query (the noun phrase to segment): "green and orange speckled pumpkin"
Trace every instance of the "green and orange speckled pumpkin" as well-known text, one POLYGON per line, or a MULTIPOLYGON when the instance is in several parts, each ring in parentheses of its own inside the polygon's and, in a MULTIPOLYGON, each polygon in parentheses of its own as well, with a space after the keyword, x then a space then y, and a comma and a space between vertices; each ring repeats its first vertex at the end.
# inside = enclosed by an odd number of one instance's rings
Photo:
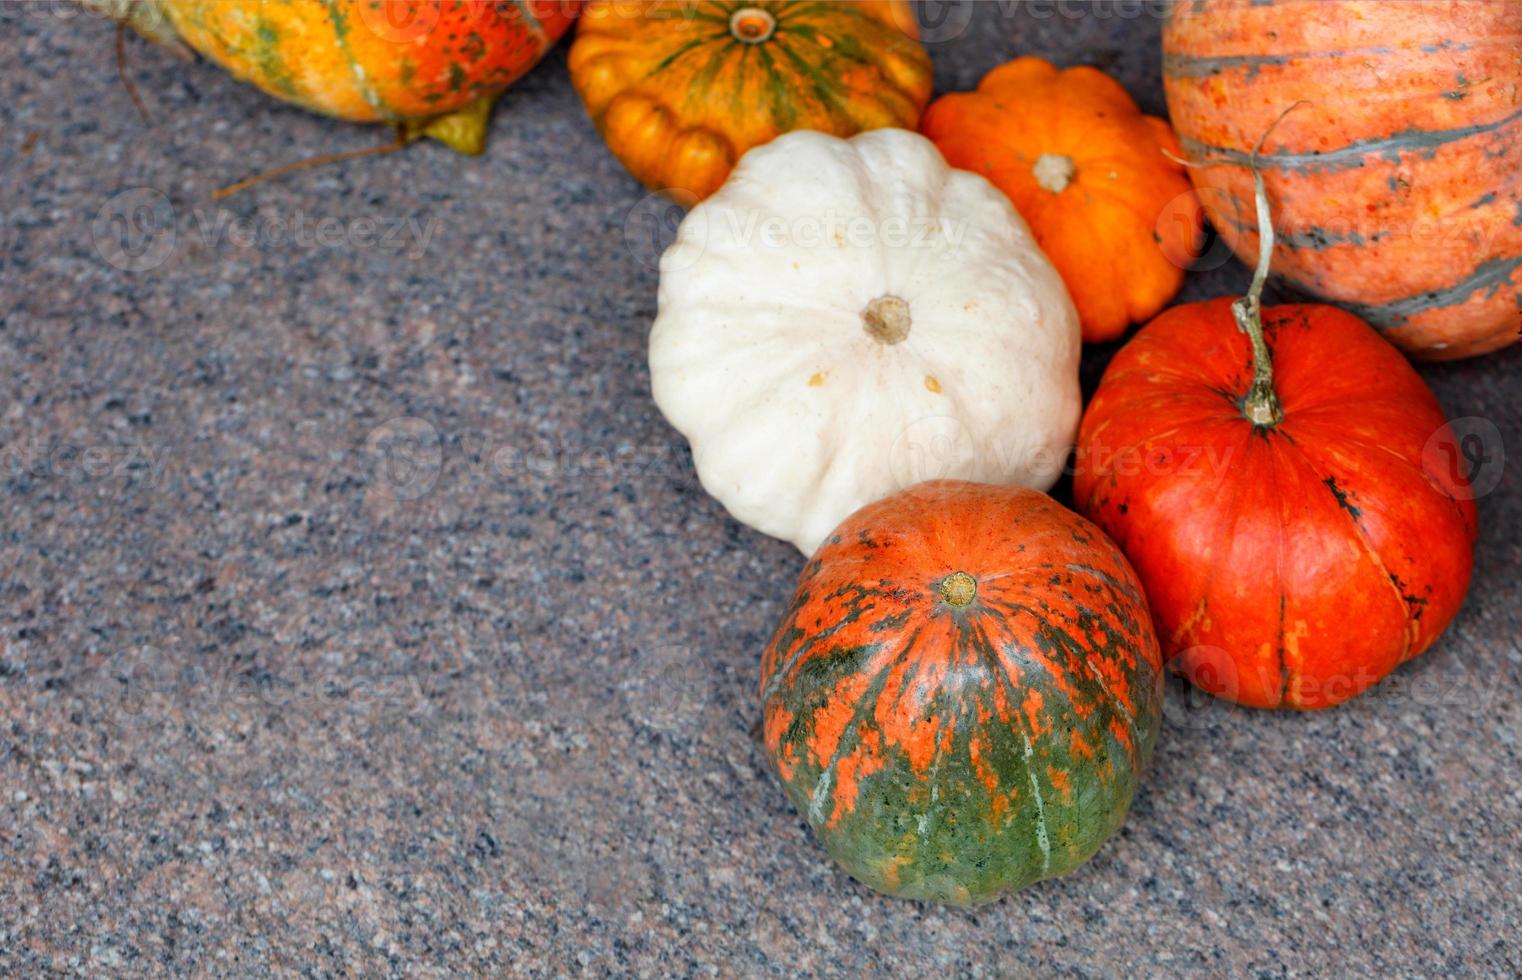
POLYGON ((842 524, 808 564, 791 608, 762 658, 765 747, 790 799, 839 863, 856 878, 890 894, 957 904, 975 904, 1081 865, 1121 824, 1155 740, 1161 715, 1161 659, 1141 587, 1122 554, 1096 527, 1036 490, 935 480, 863 508, 842 524))
MULTIPOLYGON (((1449 359, 1485 353, 1516 341, 1522 328, 1522 3, 1511 0, 1424 2, 1289 0, 1262 5, 1242 0, 1197 0, 1173 5, 1163 33, 1163 76, 1171 118, 1186 151, 1197 158, 1242 161, 1285 109, 1304 102, 1282 120, 1259 158, 1279 232, 1272 270, 1299 290, 1343 307, 1372 325, 1414 358, 1449 359)), ((1244 261, 1252 262, 1258 250, 1251 175, 1245 167, 1193 168, 1201 202, 1218 231, 1244 261)))
POLYGON ((914 128, 932 90, 930 58, 916 39, 913 16, 904 0, 789 2, 785 0, 680 0, 642 3, 596 0, 586 8, 569 55, 572 82, 613 154, 647 187, 701 200, 718 188, 743 153, 790 130, 812 129, 843 137, 882 127, 914 128))
POLYGON ((482 151, 491 102, 511 83, 528 71, 569 27, 579 7, 577 0, 323 0, 89 0, 91 5, 118 16, 155 41, 178 41, 242 79, 281 99, 321 113, 352 121, 403 123, 411 135, 429 135, 467 154, 482 151))

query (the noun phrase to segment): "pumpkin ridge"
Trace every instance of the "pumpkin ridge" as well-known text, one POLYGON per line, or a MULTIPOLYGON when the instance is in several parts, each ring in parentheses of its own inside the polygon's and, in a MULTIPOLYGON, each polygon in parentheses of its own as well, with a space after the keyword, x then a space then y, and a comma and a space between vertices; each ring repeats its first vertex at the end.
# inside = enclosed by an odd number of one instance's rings
POLYGON ((351 83, 365 101, 383 118, 390 114, 384 110, 384 105, 362 68, 358 64, 349 43, 347 25, 341 14, 336 10, 333 0, 323 0, 322 6, 333 29, 333 43, 343 55, 344 62, 348 69, 351 83))
MULTIPOLYGON (((708 36, 698 36, 686 41, 645 72, 642 77, 649 79, 669 69, 678 61, 696 49, 709 44, 726 41, 728 36, 720 31, 708 36)), ((726 46, 715 52, 715 59, 721 61, 728 53, 730 49, 726 46)), ((695 79, 701 79, 707 67, 696 74, 695 79)), ((599 58, 608 58, 609 54, 602 54, 599 58)), ((627 74, 622 75, 627 78, 627 74)))
POLYGON ((1025 730, 1023 721, 1021 735, 1024 744, 1028 778, 1031 786, 1032 796, 1036 811, 1036 821, 1038 846, 1042 854, 1042 875, 1050 874, 1052 865, 1051 842, 1045 804, 1033 763, 1034 748, 1029 733, 1025 730))
POLYGON ((696 5, 684 4, 665 9, 658 6, 653 7, 648 16, 653 20, 676 21, 699 21, 711 23, 722 28, 727 33, 729 20, 739 3, 730 4, 707 2, 696 5))
MULTIPOLYGON (((711 38, 694 41, 680 55, 693 54, 705 44, 717 44, 704 63, 694 73, 685 98, 689 106, 701 98, 701 86, 709 84, 723 72, 732 55, 736 56, 736 73, 743 73, 750 49, 742 47, 737 50, 729 44, 727 36, 722 33, 716 33, 711 38)), ((680 58, 674 54, 671 59, 649 72, 645 77, 651 78, 670 67, 680 58)), ((744 87, 736 87, 736 99, 744 87)), ((702 129, 711 130, 709 126, 700 124, 702 129)), ((700 127, 692 125, 687 131, 700 127)))
MULTIPOLYGON (((929 793, 932 806, 939 801, 940 785, 940 769, 947 746, 952 738, 942 735, 939 722, 936 722, 931 737, 936 741, 930 765, 927 771, 927 782, 929 786, 929 793)), ((930 825, 931 821, 928 817, 919 822, 917 833, 921 849, 928 849, 930 845, 930 825)))
MULTIPOLYGON (((1464 279, 1449 286, 1423 292, 1384 303, 1368 304, 1339 300, 1335 301, 1337 305, 1381 331, 1396 328, 1425 313, 1462 305, 1483 289, 1495 290, 1511 282, 1512 276, 1522 265, 1522 254, 1512 258, 1499 256, 1483 261, 1464 279)), ((1292 280, 1293 284, 1304 288, 1302 284, 1292 280)))
MULTIPOLYGON (((1356 447, 1372 452, 1381 453, 1392 457, 1422 477, 1429 486, 1456 505, 1460 499, 1446 486, 1434 479, 1428 467, 1410 457, 1382 443, 1370 441, 1356 434, 1339 434, 1340 443, 1346 447, 1356 447)), ((1464 523, 1468 526, 1469 522, 1465 518, 1464 523)), ((1302 418, 1298 423, 1304 423, 1302 418)))
POLYGON ((1014 632, 1012 625, 1004 624, 1009 646, 990 647, 995 650, 1002 670, 1008 682, 1013 685, 1014 675, 1007 660, 1010 646, 1017 649, 1023 656, 1032 661, 1039 670, 1074 707, 1076 713, 1082 714, 1077 706, 1082 703, 1083 692, 1070 679, 1064 678, 1058 664, 1041 642, 1043 638, 1055 649, 1081 660, 1092 681, 1115 706, 1128 724, 1135 724, 1130 711, 1100 678, 1097 670, 1088 660, 1087 652, 1076 645, 1069 646, 1053 636, 1043 634, 1047 618, 1053 615, 1060 616, 1068 629, 1082 629, 1077 621, 1061 610, 1038 610, 1024 603, 1006 600, 1002 607, 1013 614, 1023 613, 1030 616, 1038 626, 1030 635, 1030 644, 1022 642, 1024 638, 1014 632))
MULTIPOLYGON (((792 29, 790 34, 808 42, 828 53, 828 57, 834 61, 845 61, 863 68, 874 69, 891 78, 895 73, 890 69, 897 54, 892 44, 878 48, 858 44, 856 39, 847 37, 834 42, 832 46, 826 46, 819 43, 819 31, 811 25, 806 30, 792 29)), ((863 93, 881 102, 884 95, 903 95, 893 89, 887 89, 882 92, 875 91, 863 93)))
MULTIPOLYGON (((1025 747, 1025 772, 1031 785, 1038 829, 1038 848, 1042 851, 1043 877, 1050 874, 1052 865, 1049 828, 1047 824, 1046 810, 1033 760, 1033 744, 1031 740, 1031 721, 1018 706, 1023 702, 1008 663, 1008 650, 994 645, 989 638, 988 643, 1000 668, 991 674, 1005 691, 1011 714, 1018 717, 1013 726, 1019 731, 1025 747)), ((1085 730, 1095 730, 1101 739, 1109 737, 1126 757, 1133 779, 1142 747, 1120 744, 1109 725, 1093 724, 1085 730)), ((1073 717, 1080 722, 1088 721, 1079 707, 1080 702, 1064 691, 1073 717)), ((1117 769, 1111 769, 1111 780, 1120 782, 1124 779, 1117 769)), ((1043 666, 1042 671, 1047 681, 1055 681, 1056 676, 1043 666)), ((1073 854, 1064 854, 1063 871, 1072 866, 1069 862, 1073 854)), ((1125 716, 1130 724, 1135 725, 1128 712, 1125 716)), ((1061 685, 1056 685, 1057 691, 1062 692, 1061 685)), ((1019 642, 1011 635, 1012 642, 1019 642)))
MULTIPOLYGON (((1290 517, 1286 513, 1286 500, 1281 486, 1279 468, 1281 461, 1276 454, 1270 453, 1267 468, 1273 486, 1268 494, 1275 502, 1280 519, 1275 526, 1276 536, 1274 548, 1275 562, 1273 584, 1279 596, 1277 624, 1275 635, 1275 649, 1277 654, 1279 671, 1279 692, 1273 707, 1280 707, 1288 703, 1289 694, 1294 675, 1288 662, 1286 639, 1287 594, 1284 573, 1287 529, 1290 525, 1290 517)), ((1277 426, 1292 446, 1296 441, 1283 432, 1283 418, 1277 426)))
MULTIPOLYGON (((794 88, 777 68, 777 60, 767 47, 758 46, 752 49, 743 49, 739 54, 736 75, 742 78, 752 50, 765 71, 765 91, 768 99, 767 112, 774 129, 784 129, 791 126, 796 117, 793 105, 794 88)), ((737 114, 745 112, 745 85, 739 84, 734 87, 731 97, 731 111, 737 114)))
MULTIPOLYGON (((1231 503, 1221 510, 1218 516, 1219 525, 1229 529, 1227 533, 1214 535, 1214 539, 1228 541, 1235 539, 1235 531, 1240 519, 1245 487, 1241 481, 1233 481, 1235 492, 1231 497, 1231 503)), ((1220 561, 1212 562, 1199 590, 1201 613, 1207 608, 1215 584, 1216 572, 1225 563, 1220 561)), ((1167 656, 1170 660, 1179 653, 1185 637, 1182 628, 1169 637, 1169 646, 1173 648, 1167 656)), ((1241 443, 1247 452, 1252 452, 1256 442, 1251 433, 1253 428, 1250 423, 1242 429, 1241 443)), ((1186 624, 1191 632, 1198 624, 1198 618, 1194 622, 1186 624)), ((1222 483, 1226 482, 1223 474, 1222 483)))
POLYGON ((789 44, 778 44, 778 49, 787 59, 797 71, 800 77, 805 78, 813 83, 813 89, 832 116, 838 117, 844 113, 843 92, 831 82, 818 67, 810 64, 789 44))
MULTIPOLYGON (((801 660, 817 646, 859 620, 862 610, 852 603, 853 611, 838 622, 821 633, 808 637, 808 642, 795 651, 786 664, 772 671, 774 679, 762 692, 763 699, 768 699, 793 671, 801 660)), ((849 591, 859 592, 856 602, 860 601, 862 597, 875 595, 888 596, 892 594, 868 589, 851 583, 825 596, 826 600, 841 597, 849 591)), ((812 594, 801 594, 784 622, 795 624, 797 615, 814 600, 812 594)))
POLYGON ((1359 519, 1358 509, 1346 501, 1346 490, 1339 494, 1336 485, 1336 474, 1332 473, 1330 466, 1319 465, 1312 457, 1306 446, 1295 440, 1289 440, 1289 444, 1318 483, 1326 486, 1353 529, 1350 536, 1368 557, 1380 574, 1380 578, 1388 585, 1394 598, 1398 616, 1405 621, 1402 650, 1395 663, 1402 663, 1411 658, 1414 635, 1420 629, 1412 618, 1412 611, 1381 552, 1359 519))
MULTIPOLYGON (((835 772, 846 751, 848 742, 852 751, 862 744, 861 725, 868 720, 868 708, 875 706, 894 668, 907 660, 923 632, 923 626, 911 633, 889 663, 874 673, 867 687, 856 699, 856 704, 827 764, 822 766, 810 796, 808 816, 817 823, 822 817, 823 804, 830 794, 835 772)), ((838 686, 831 691, 839 691, 838 686)), ((887 745, 881 746, 885 752, 887 745)))
POLYGON ((1136 599, 1143 598, 1131 586, 1116 578, 1104 570, 1088 566, 1065 563, 1060 565, 1053 563, 1044 563, 1030 567, 1038 569, 1065 569, 1072 572, 1088 574, 1093 576, 1112 588, 1119 590, 1129 598, 1136 599))
MULTIPOLYGON (((1365 159, 1373 154, 1398 155, 1408 151, 1420 150, 1434 152, 1443 147, 1462 140, 1499 131, 1522 119, 1522 108, 1498 120, 1439 130, 1409 129, 1386 136, 1357 140, 1338 148, 1322 152, 1267 152, 1257 155, 1257 165, 1263 169, 1279 169, 1306 172, 1343 169, 1362 166, 1365 159)), ((1181 137, 1181 144, 1190 155, 1202 159, 1222 159, 1245 167, 1253 155, 1239 150, 1209 145, 1189 137, 1181 137)))
MULTIPOLYGON (((1005 691, 1009 713, 1017 719, 1010 727, 1019 731, 1024 747, 1024 769, 1032 790, 1032 800, 1034 804, 1039 848, 1042 854, 1042 874, 1049 874, 1051 869, 1050 835, 1044 803, 1033 764, 1033 745, 1031 741, 1030 723, 1018 706, 1022 700, 1010 669, 1008 650, 995 644, 989 633, 985 622, 980 622, 977 627, 987 658, 985 669, 1005 691)), ((1000 718, 1000 722, 1009 723, 1009 718, 1000 718)), ((1043 673, 1049 673, 1043 666, 1043 673)))
POLYGON ((1178 52, 1166 52, 1162 60, 1162 73, 1164 78, 1174 79, 1179 78, 1199 79, 1211 77, 1240 68, 1247 68, 1249 80, 1255 78, 1262 68, 1286 66, 1292 61, 1339 58, 1347 56, 1367 54, 1388 55, 1395 52, 1387 47, 1376 46, 1327 51, 1299 51, 1259 55, 1197 55, 1178 52))
MULTIPOLYGON (((259 73, 294 101, 303 106, 315 110, 318 106, 317 100, 305 86, 298 89, 295 78, 286 66, 286 61, 280 50, 280 32, 274 23, 261 16, 253 34, 256 43, 246 51, 250 63, 258 67, 259 73)), ((231 53, 243 54, 245 49, 229 46, 231 53)), ((252 74, 245 71, 245 78, 252 74)))
MULTIPOLYGON (((1047 640, 1082 663, 1094 684, 1119 713, 1128 726, 1134 726, 1133 708, 1113 690, 1101 671, 1093 663, 1087 649, 1081 647, 1065 632, 1058 632, 1047 626, 1047 640)), ((1103 622, 1103 617, 1079 605, 1080 616, 1076 619, 1061 611, 1056 612, 1069 627, 1083 631, 1085 637, 1091 636, 1091 630, 1084 626, 1082 616, 1086 615, 1098 620, 1108 642, 1116 643, 1119 638, 1103 622)))

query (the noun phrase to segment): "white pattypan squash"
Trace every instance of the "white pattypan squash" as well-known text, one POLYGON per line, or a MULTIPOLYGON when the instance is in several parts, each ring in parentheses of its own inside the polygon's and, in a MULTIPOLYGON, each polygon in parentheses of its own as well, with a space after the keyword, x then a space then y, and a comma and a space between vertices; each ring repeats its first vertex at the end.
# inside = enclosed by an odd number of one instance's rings
POLYGON ((980 175, 949 168, 931 141, 906 130, 880 129, 845 140, 809 130, 787 134, 746 154, 723 187, 687 215, 660 261, 659 309, 649 344, 654 398, 672 425, 688 438, 701 482, 739 521, 812 552, 839 523, 857 509, 919 481, 945 477, 1048 489, 1060 473, 1080 416, 1078 321, 1063 283, 1006 197, 980 175))

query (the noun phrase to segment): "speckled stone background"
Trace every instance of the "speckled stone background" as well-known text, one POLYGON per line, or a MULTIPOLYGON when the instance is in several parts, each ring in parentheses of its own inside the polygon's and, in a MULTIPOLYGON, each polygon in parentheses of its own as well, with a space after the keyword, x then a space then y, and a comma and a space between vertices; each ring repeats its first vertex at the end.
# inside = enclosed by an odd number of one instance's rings
MULTIPOLYGON (((126 52, 152 121, 139 119, 113 69, 112 27, 60 1, 0 7, 0 212, 0 973, 310 974, 958 975, 1360 972, 1515 974, 1522 970, 1522 707, 1522 466, 1522 357, 1518 347, 1479 361, 1421 369, 1486 459, 1477 571, 1466 609, 1437 648, 1352 705, 1312 716, 1252 713, 1199 699, 1173 682, 1160 750, 1126 828, 1082 871, 971 912, 879 898, 835 871, 770 777, 755 738, 757 658, 802 565, 792 548, 739 527, 700 491, 684 447, 650 402, 643 344, 655 307, 657 238, 669 218, 606 154, 567 82, 563 46, 502 101, 486 156, 468 160, 431 145, 297 175, 213 204, 213 188, 300 156, 369 145, 384 133, 316 118, 133 39, 126 52)), ((926 11, 940 90, 971 87, 988 68, 1019 52, 1103 66, 1160 113, 1156 4, 948 4, 926 11)), ((1242 286, 1235 262, 1190 282, 1189 298, 1242 286)), ((1108 351, 1085 363, 1091 385, 1108 351)))

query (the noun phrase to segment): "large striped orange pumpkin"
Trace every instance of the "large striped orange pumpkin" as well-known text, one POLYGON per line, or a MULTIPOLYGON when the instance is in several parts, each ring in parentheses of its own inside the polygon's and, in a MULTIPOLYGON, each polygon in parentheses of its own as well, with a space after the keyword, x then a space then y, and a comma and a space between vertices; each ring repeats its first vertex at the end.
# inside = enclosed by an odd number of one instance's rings
POLYGON ((840 525, 807 565, 790 609, 761 660, 765 748, 789 797, 845 871, 875 888, 901 896, 960 904, 978 903, 1082 865, 1121 824, 1159 732, 1162 664, 1142 588, 1119 549, 1091 524, 1035 489, 933 480, 862 508, 840 525))
POLYGON ((703 199, 719 187, 743 153, 786 132, 806 128, 844 137, 883 127, 915 128, 932 89, 930 57, 915 38, 914 18, 905 0, 674 0, 630 3, 619 0, 596 0, 587 6, 569 55, 572 82, 613 154, 645 185, 683 199, 703 199))
POLYGON ((469 154, 482 151, 490 103, 511 83, 528 71, 569 27, 578 9, 578 0, 521 0, 489 3, 478 0, 136 0, 91 0, 92 5, 122 17, 154 40, 178 39, 196 52, 275 97, 321 113, 352 121, 399 123, 469 154))
MULTIPOLYGON (((1279 230, 1272 271, 1302 292, 1339 304, 1373 325, 1414 358, 1449 359, 1484 353, 1516 341, 1522 328, 1522 4, 1511 0, 1473 0, 1463 3, 1326 0, 1283 0, 1267 6, 1241 0, 1195 0, 1175 4, 1164 30, 1164 83, 1173 124, 1191 156, 1242 161, 1284 110, 1302 101, 1275 129, 1260 159, 1279 230)), ((1245 261, 1253 262, 1258 248, 1250 171, 1225 165, 1191 171, 1204 207, 1217 229, 1245 261)))

